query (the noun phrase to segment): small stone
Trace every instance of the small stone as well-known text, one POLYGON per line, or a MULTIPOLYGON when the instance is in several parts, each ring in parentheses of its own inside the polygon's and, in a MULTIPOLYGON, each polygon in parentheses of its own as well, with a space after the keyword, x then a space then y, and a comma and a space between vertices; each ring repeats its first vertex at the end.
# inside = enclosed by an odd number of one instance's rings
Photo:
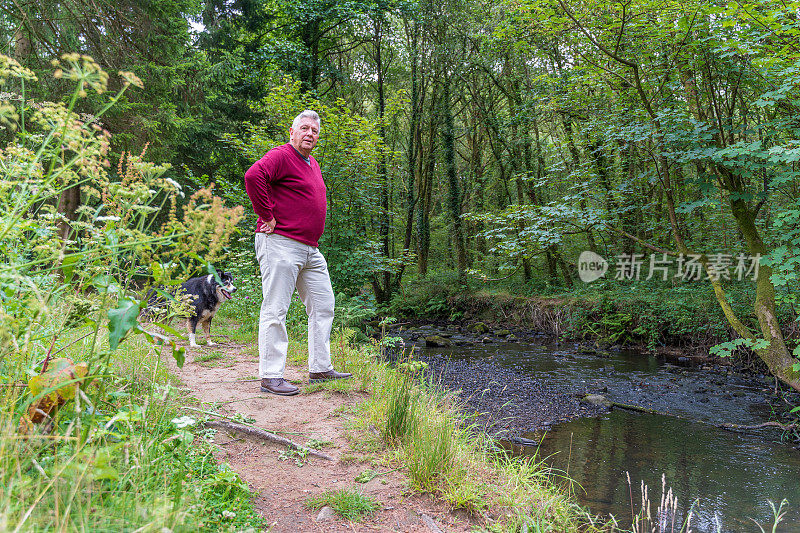
POLYGON ((421 512, 420 516, 422 521, 431 533, 443 533, 443 531, 433 519, 429 516, 421 512))
POLYGON ((447 347, 452 346, 453 342, 449 339, 443 337, 439 335, 433 335, 425 338, 425 345, 429 347, 447 347))
POLYGON ((316 519, 317 522, 326 521, 332 520, 334 518, 335 514, 334 510, 328 506, 324 506, 320 511, 316 519))
POLYGON ((610 408, 614 404, 604 396, 600 394, 588 394, 582 398, 581 402, 591 405, 605 407, 610 408))
POLYGON ((477 334, 483 334, 489 332, 489 327, 485 323, 481 322, 477 322, 469 326, 468 329, 470 331, 477 334))
POLYGON ((494 335, 501 337, 505 337, 509 335, 511 335, 511 331, 507 329, 500 329, 495 331, 494 330, 494 335))

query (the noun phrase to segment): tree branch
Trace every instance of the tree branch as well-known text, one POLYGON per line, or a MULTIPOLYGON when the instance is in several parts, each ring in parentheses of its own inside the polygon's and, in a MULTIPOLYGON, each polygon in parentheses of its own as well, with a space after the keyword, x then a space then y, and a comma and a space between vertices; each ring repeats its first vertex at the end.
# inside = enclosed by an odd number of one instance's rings
POLYGON ((607 223, 607 227, 613 231, 617 232, 620 235, 632 240, 636 242, 644 247, 663 254, 676 257, 680 255, 677 251, 668 250, 658 247, 647 242, 642 239, 623 230, 615 227, 607 223))
POLYGON ((289 448, 300 451, 312 456, 329 461, 336 461, 330 456, 315 450, 301 446, 288 439, 284 438, 262 429, 225 421, 217 420, 204 422, 203 425, 207 427, 222 429, 246 435, 289 447, 289 448))

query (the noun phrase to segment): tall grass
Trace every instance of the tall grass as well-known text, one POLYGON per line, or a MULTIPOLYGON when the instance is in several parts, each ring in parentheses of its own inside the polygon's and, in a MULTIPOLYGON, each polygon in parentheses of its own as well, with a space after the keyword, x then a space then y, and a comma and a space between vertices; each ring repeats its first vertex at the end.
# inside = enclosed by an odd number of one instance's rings
POLYGON ((465 418, 466 409, 453 394, 430 382, 419 371, 410 375, 385 363, 375 364, 369 399, 363 405, 360 422, 362 427, 375 427, 383 443, 398 462, 407 468, 410 483, 415 489, 436 494, 455 508, 461 508, 483 519, 489 529, 501 531, 521 531, 539 523, 542 531, 602 530, 607 524, 594 525, 592 518, 555 485, 553 473, 540 461, 510 457, 465 418))
MULTIPOLYGON (((192 420, 180 419, 178 406, 189 401, 172 383, 158 353, 146 341, 128 344, 124 357, 112 359, 108 374, 96 377, 106 380, 106 392, 95 405, 91 400, 97 390, 91 387, 56 415, 51 432, 40 430, 25 436, 18 434, 19 416, 14 409, 24 397, 21 387, 4 387, 0 415, 0 486, 0 529, 4 531, 52 530, 65 531, 105 531, 179 529, 201 530, 231 523, 243 527, 261 525, 254 512, 246 485, 219 466, 213 457, 211 444, 198 436, 192 420), (223 511, 237 515, 233 519, 223 516, 223 511)), ((66 354, 77 358, 83 347, 77 344, 66 354)))
MULTIPOLYGON (((162 361, 161 346, 137 323, 143 300, 130 283, 140 269, 148 268, 158 282, 169 283, 173 276, 185 276, 175 255, 191 247, 213 258, 225 243, 241 210, 228 210, 206 188, 190 198, 179 210, 180 186, 165 175, 169 167, 145 162, 142 156, 123 155, 115 171, 109 170, 110 134, 101 127, 100 118, 132 86, 142 84, 132 73, 120 73, 122 88, 88 119, 73 110, 89 91, 105 93, 110 78, 90 57, 66 54, 53 75, 75 85, 67 102, 25 102, 25 84, 38 83, 35 75, 7 57, 0 56, 0 86, 21 92, 16 109, 0 109, 11 142, 0 150, 0 500, 0 531, 115 531, 219 528, 258 526, 245 484, 214 461, 210 446, 192 419, 178 416, 177 405, 188 401, 171 382, 162 361), (63 209, 61 199, 76 188, 84 205, 73 213, 63 209), (164 223, 157 225, 154 213, 167 212, 164 223), (193 246, 194 239, 208 244, 207 248, 193 246)), ((172 350, 179 363, 182 351, 172 350)))

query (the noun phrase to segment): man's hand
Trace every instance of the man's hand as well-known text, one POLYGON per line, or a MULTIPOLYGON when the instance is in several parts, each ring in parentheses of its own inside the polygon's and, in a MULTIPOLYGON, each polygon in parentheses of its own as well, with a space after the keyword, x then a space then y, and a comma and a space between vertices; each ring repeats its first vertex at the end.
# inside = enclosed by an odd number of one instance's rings
POLYGON ((272 233, 276 225, 276 221, 274 218, 267 222, 266 222, 262 225, 261 232, 268 234, 272 233))

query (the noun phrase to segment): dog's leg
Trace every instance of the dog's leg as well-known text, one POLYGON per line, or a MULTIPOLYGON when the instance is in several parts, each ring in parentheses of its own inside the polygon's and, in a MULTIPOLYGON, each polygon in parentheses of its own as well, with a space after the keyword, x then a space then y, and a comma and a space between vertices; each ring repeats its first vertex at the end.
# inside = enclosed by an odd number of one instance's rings
POLYGON ((217 344, 211 340, 210 328, 210 324, 211 322, 210 318, 205 319, 202 324, 207 340, 207 345, 210 346, 214 346, 217 344))
POLYGON ((186 322, 188 333, 190 347, 200 347, 196 342, 195 333, 197 321, 190 318, 186 322))

